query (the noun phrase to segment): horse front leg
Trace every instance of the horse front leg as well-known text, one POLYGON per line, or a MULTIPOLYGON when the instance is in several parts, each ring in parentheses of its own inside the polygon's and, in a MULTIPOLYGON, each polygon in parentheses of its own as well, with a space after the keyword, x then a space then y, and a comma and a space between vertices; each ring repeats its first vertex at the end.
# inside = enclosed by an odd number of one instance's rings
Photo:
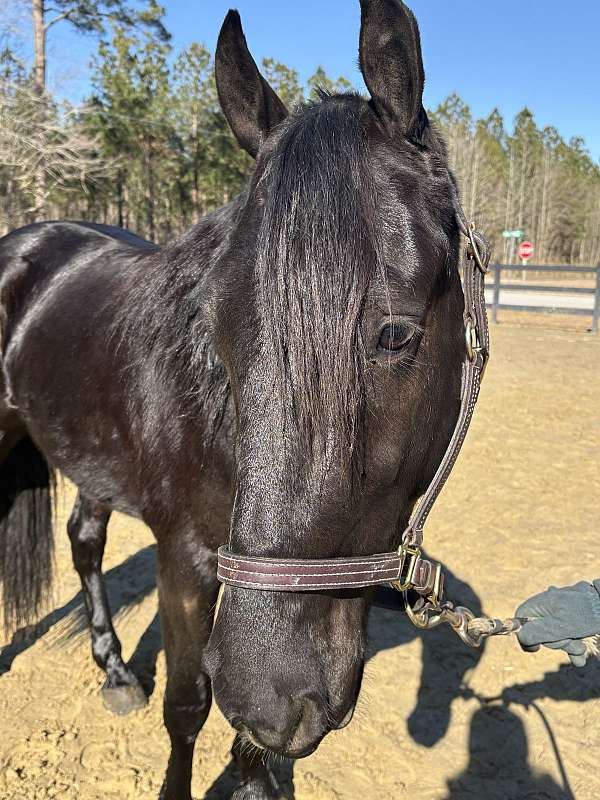
POLYGON ((159 608, 167 671, 167 682, 164 701, 164 720, 171 742, 171 750, 165 778, 160 795, 161 800, 191 800, 192 761, 195 741, 209 713, 212 697, 210 680, 202 666, 202 656, 211 632, 219 585, 216 576, 216 556, 201 545, 194 547, 194 553, 187 552, 183 537, 177 537, 179 548, 171 534, 169 545, 163 547, 159 541, 158 566, 159 608))
POLYGON ((146 705, 147 701, 144 691, 132 671, 124 664, 121 654, 121 645, 114 629, 101 569, 106 537, 106 531, 111 510, 100 503, 87 499, 79 492, 67 526, 71 542, 73 561, 81 581, 85 606, 91 632, 93 656, 97 664, 106 674, 106 681, 102 689, 103 702, 113 713, 124 714, 146 705))

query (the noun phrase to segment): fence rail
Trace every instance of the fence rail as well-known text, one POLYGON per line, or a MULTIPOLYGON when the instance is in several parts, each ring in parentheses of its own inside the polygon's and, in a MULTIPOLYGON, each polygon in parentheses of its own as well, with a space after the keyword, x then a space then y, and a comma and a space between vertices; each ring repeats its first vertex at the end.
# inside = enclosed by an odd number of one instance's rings
POLYGON ((600 314, 600 263, 597 267, 528 265, 521 268, 515 265, 491 264, 489 270, 494 272, 494 284, 486 289, 486 297, 491 294, 491 301, 486 303, 492 310, 492 321, 497 322, 498 310, 504 310, 550 313, 559 313, 591 316, 591 332, 598 333, 600 314), (503 272, 520 271, 524 274, 534 272, 595 275, 595 287, 573 287, 531 283, 512 282, 502 283, 501 278, 503 272), (532 305, 530 293, 534 292, 573 295, 573 303, 560 302, 553 305, 532 305), (519 292, 528 296, 523 303, 500 303, 500 292, 519 292), (580 295, 590 296, 593 302, 588 305, 581 303, 580 295))

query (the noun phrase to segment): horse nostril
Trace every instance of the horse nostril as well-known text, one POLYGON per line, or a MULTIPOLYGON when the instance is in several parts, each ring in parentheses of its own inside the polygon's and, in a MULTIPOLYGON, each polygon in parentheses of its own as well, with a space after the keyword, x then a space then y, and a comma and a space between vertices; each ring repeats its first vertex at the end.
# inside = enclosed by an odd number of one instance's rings
POLYGON ((286 749, 290 756, 297 758, 313 753, 320 741, 331 728, 327 722, 321 704, 311 699, 305 699, 294 725, 290 727, 286 749))

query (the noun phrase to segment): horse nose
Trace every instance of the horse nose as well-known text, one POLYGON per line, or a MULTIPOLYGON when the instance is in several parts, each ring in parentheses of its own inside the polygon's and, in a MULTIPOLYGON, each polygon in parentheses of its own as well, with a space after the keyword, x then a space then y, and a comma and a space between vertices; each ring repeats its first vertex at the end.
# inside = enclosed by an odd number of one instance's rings
POLYGON ((329 729, 321 704, 315 699, 308 696, 294 700, 289 699, 267 709, 255 708, 253 713, 244 721, 244 725, 255 744, 289 758, 299 758, 309 755, 314 751, 329 729))

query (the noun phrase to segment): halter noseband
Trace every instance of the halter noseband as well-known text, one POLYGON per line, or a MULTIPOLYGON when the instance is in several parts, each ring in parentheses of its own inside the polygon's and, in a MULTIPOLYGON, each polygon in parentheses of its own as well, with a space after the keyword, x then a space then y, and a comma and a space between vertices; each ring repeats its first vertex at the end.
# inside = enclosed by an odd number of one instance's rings
POLYGON ((243 588, 285 592, 313 591, 364 588, 381 584, 390 584, 401 591, 412 589, 435 606, 440 606, 443 588, 443 578, 440 565, 422 558, 423 528, 429 514, 457 459, 471 421, 482 378, 489 355, 489 335, 484 292, 484 278, 487 273, 491 250, 486 238, 469 224, 455 193, 454 203, 459 229, 468 240, 465 256, 463 281, 464 301, 465 358, 462 366, 461 401, 458 419, 450 442, 433 479, 415 508, 397 551, 369 556, 319 559, 263 558, 233 554, 225 545, 218 549, 217 577, 222 583, 243 588))

